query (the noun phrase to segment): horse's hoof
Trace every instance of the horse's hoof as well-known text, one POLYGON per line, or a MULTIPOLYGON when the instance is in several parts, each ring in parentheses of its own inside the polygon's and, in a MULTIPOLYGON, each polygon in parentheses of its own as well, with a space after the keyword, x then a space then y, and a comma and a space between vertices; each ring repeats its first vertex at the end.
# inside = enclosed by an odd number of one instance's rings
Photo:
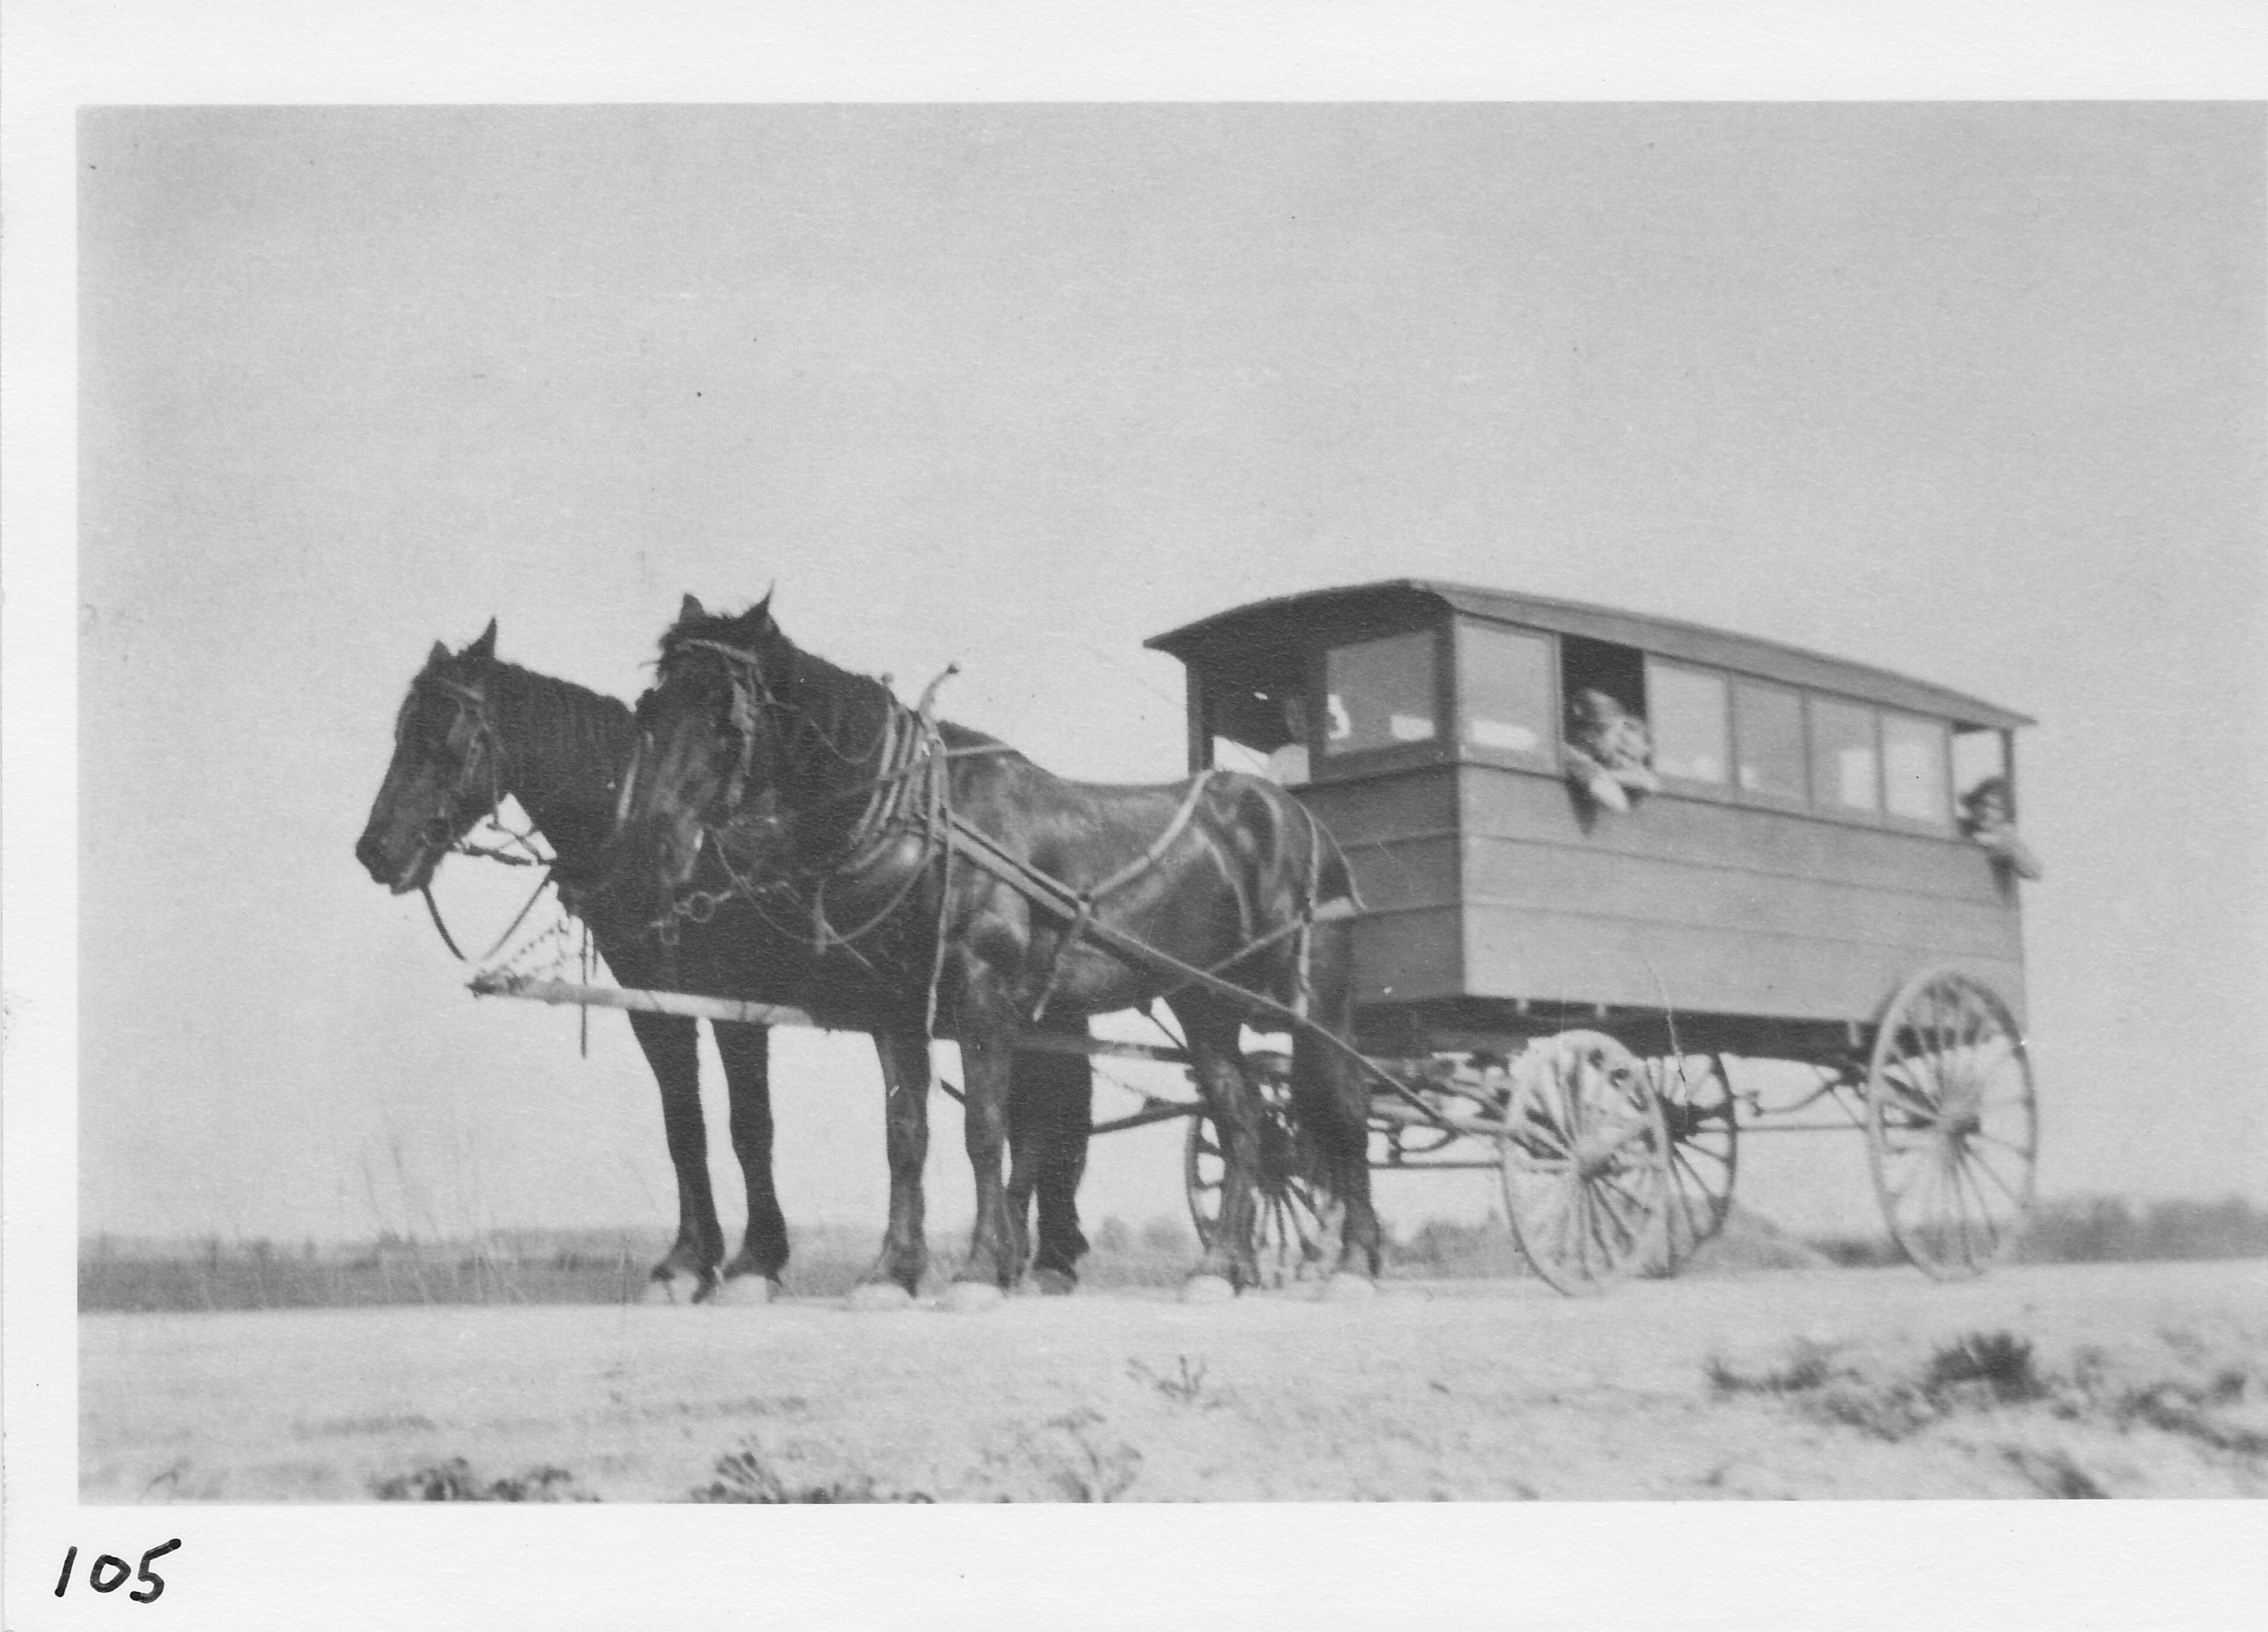
POLYGON ((1033 1289, 1042 1296, 1068 1296, 1075 1292, 1077 1286, 1076 1275, 1062 1270, 1050 1267, 1034 1270, 1029 1279, 1033 1289))
POLYGON ((854 1288, 844 1298, 843 1308, 857 1312, 885 1312, 909 1308, 913 1301, 911 1295, 902 1287, 889 1281, 865 1282, 854 1288))
POLYGON ((1190 1276, 1183 1282, 1180 1295, 1182 1302, 1196 1303, 1208 1303, 1232 1301, 1235 1296, 1235 1289, 1227 1278, 1211 1274, 1198 1274, 1190 1276))
POLYGON ((1375 1297, 1377 1289, 1374 1281, 1368 1278, 1351 1272, 1339 1272, 1332 1274, 1322 1282, 1321 1295, 1324 1299, 1336 1301, 1345 1300, 1359 1301, 1375 1297))
POLYGON ((941 1302, 941 1307, 951 1312, 976 1312, 992 1309, 1004 1302, 1005 1295, 998 1286, 987 1281, 957 1281, 948 1288, 941 1302))
POLYGON ((740 1307, 765 1307, 781 1294, 781 1289, 777 1283, 759 1273, 727 1277, 710 1300, 720 1305, 740 1307))

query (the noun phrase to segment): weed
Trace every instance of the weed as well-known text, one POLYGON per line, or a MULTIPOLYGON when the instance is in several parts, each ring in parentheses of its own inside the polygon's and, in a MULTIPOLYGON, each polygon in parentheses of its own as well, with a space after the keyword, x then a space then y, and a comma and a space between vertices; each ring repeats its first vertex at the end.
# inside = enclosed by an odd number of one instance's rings
POLYGON ((1137 1359, 1128 1362, 1128 1375, 1138 1382, 1146 1383, 1168 1399, 1182 1404, 1198 1405, 1206 1409, 1219 1409, 1227 1402, 1218 1397, 1205 1398, 1206 1365, 1201 1357, 1193 1366, 1188 1355, 1178 1355, 1176 1374, 1161 1376, 1137 1359))
POLYGON ((565 1469, 549 1466, 539 1466, 519 1475, 482 1481, 463 1458, 456 1458, 372 1482, 372 1489, 378 1499, 385 1501, 453 1501, 561 1503, 593 1503, 600 1498, 576 1488, 575 1476, 565 1469))
POLYGON ((774 1469, 755 1445, 750 1444, 720 1457, 715 1464, 716 1480, 689 1493, 689 1500, 697 1503, 830 1504, 903 1503, 929 1503, 935 1499, 925 1493, 899 1493, 883 1489, 865 1475, 824 1483, 792 1484, 774 1469))
POLYGON ((1818 1390, 1836 1374, 1831 1362, 1836 1346, 1800 1338, 1789 1346, 1786 1362, 1758 1370, 1739 1369, 1718 1355, 1707 1358, 1705 1373, 1712 1388, 1721 1393, 1760 1393, 1778 1396, 1818 1390))
POLYGON ((2031 1343, 2005 1331, 1984 1333, 1970 1333, 1936 1351, 1932 1357, 1922 1386, 1933 1394, 1966 1385, 1980 1384, 1989 1390, 1992 1399, 1999 1403, 2019 1403, 2040 1398, 2049 1392, 2035 1367, 2031 1343))
POLYGON ((1807 1409, 1823 1419, 1852 1427, 1872 1437, 1895 1443, 1909 1437, 1937 1421, 1941 1413, 1940 1402, 1926 1391, 1908 1383, 1881 1385, 1852 1383, 1826 1391, 1806 1403, 1807 1409))
POLYGON ((1105 1419, 1092 1408, 1081 1407, 1048 1421, 1039 1432, 1019 1428, 1012 1453, 987 1452, 984 1460, 998 1468, 1019 1459, 1036 1470, 1064 1501, 1107 1503, 1116 1500, 1131 1487, 1144 1460, 1141 1451, 1125 1442, 1105 1443, 1095 1436, 1105 1419))

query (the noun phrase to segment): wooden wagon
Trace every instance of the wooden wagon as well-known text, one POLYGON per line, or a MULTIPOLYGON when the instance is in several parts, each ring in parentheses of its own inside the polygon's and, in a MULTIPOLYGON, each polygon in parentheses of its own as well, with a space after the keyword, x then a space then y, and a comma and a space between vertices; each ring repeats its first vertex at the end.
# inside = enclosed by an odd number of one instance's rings
MULTIPOLYGON (((1565 1290, 1583 1289, 1633 1267, 1674 1270, 1725 1221, 1744 1134, 1861 1128, 1889 1230, 1913 1262, 1938 1277, 1977 1274, 2004 1249, 2031 1195, 2036 1108, 2024 1040, 2021 903, 2004 832, 2013 834, 2015 713, 1901 675, 1684 623, 1500 591, 1407 579, 1283 597, 1227 610, 1149 641, 1187 666, 1189 764, 1256 770, 1295 786, 1349 853, 1363 899, 1354 934, 1360 1047, 1394 1066, 1433 1115, 1389 1094, 1373 1099, 1374 1167, 1499 1166, 1511 1226, 1537 1270, 1565 1290), (1609 696, 1651 735, 1654 792, 1624 811, 1591 801, 1572 782, 1565 728, 1573 698, 1609 696), (1599 1097, 1660 1119, 1666 1139, 1660 1190, 1648 1182, 1646 1140, 1614 1163, 1535 1129, 1575 1120, 1599 1097), (1800 1061, 1812 1086, 1776 1098, 1745 1083, 1740 1061, 1800 1061), (1996 800, 1992 831, 1962 816, 1996 800)), ((1287 1127, 1274 1218, 1309 1227, 1328 1222, 1329 1204, 1305 1186, 1287 1127)), ((1218 1171, 1209 1128, 1191 1129, 1189 1178, 1201 1223, 1218 1171)))

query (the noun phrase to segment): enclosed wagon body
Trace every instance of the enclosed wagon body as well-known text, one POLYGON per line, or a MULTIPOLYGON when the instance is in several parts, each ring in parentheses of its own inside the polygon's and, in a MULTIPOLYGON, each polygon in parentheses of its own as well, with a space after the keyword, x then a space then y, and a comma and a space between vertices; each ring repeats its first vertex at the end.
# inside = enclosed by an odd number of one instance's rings
POLYGON ((1542 1034, 1587 1019, 1637 1043, 1808 1060, 1855 1045, 1903 979, 1918 967, 1950 965, 1985 981, 2021 1014, 2021 912, 2013 879, 1958 823, 1956 798, 1989 777, 2013 782, 2013 735, 2024 715, 1909 677, 1763 640, 1574 602, 1406 579, 1284 597, 1231 609, 1151 640, 1188 667, 1190 764, 1238 764, 1292 783, 1346 848, 1363 899, 1354 934, 1365 1038, 1388 1052, 1455 1035, 1542 1034), (1568 785, 1562 729, 1571 696, 1599 690, 1649 722, 1660 789, 1627 814, 1593 809, 1568 785))

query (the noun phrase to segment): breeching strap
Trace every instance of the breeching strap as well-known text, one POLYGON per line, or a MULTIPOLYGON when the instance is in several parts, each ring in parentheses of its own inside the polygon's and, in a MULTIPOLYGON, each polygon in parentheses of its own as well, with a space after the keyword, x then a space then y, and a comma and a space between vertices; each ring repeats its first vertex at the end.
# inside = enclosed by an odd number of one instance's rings
MULTIPOLYGON (((1179 976, 1184 985, 1194 986, 1232 1001, 1249 1015, 1272 1020, 1287 1030, 1319 1039, 1432 1120, 1441 1121, 1430 1106, 1387 1070, 1304 1014, 1211 972, 1179 959, 1100 920, 1089 917, 1083 927, 1096 942, 1135 965, 1179 976)), ((949 812, 947 831, 949 853, 961 856, 1042 907, 1077 923, 1081 898, 1066 885, 1009 853, 956 812, 949 812)))

